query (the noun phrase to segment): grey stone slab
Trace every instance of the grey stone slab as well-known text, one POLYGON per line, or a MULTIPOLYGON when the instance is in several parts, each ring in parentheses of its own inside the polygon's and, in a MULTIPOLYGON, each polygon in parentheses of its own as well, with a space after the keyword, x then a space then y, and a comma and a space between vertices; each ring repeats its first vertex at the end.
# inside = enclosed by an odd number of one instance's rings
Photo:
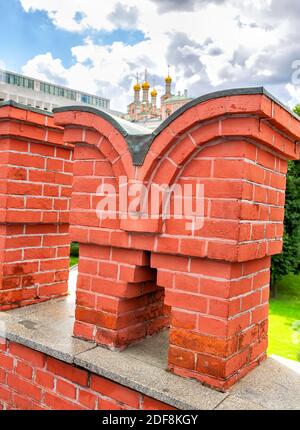
POLYGON ((248 400, 237 397, 237 396, 230 395, 216 407, 216 410, 265 410, 265 408, 260 405, 257 404, 248 400))
POLYGON ((73 303, 70 303, 66 300, 53 302, 47 305, 32 311, 22 316, 22 312, 18 314, 18 321, 26 320, 30 320, 38 325, 47 324, 49 327, 49 321, 51 325, 51 329, 57 330, 61 330, 64 336, 71 336, 74 322, 75 308, 73 303))
POLYGON ((66 362, 75 364, 92 372, 138 391, 180 409, 195 409, 199 410, 226 409, 300 409, 300 363, 275 356, 270 357, 260 366, 239 382, 228 393, 221 393, 206 387, 194 380, 182 378, 167 371, 168 330, 164 331, 157 335, 131 346, 122 352, 112 351, 99 347, 92 343, 73 338, 72 334, 74 317, 74 286, 76 282, 76 271, 72 279, 71 294, 67 297, 0 314, 0 336, 42 352, 66 362))
POLYGON ((91 371, 92 372, 105 377, 166 403, 183 410, 195 409, 200 410, 210 410, 215 408, 229 395, 226 393, 221 393, 203 386, 196 381, 179 377, 158 367, 152 365, 135 358, 131 355, 128 355, 121 352, 115 352, 99 347, 92 350, 80 354, 75 357, 74 363, 91 371))
POLYGON ((75 355, 95 347, 93 343, 88 342, 73 338, 71 335, 70 325, 61 323, 61 327, 55 322, 47 323, 47 320, 40 321, 39 319, 32 318, 32 314, 27 314, 22 318, 14 318, 12 315, 0 313, 0 336, 4 337, 12 341, 34 349, 66 362, 73 363, 75 355), (63 328, 68 327, 67 331, 63 328))
POLYGON ((141 342, 135 344, 127 348, 122 354, 152 365, 158 367, 162 369, 166 369, 167 365, 168 353, 168 330, 165 330, 160 333, 148 339, 141 342))
POLYGON ((0 337, 5 338, 7 338, 7 329, 8 325, 15 323, 15 318, 7 313, 1 312, 0 313, 0 337))
POLYGON ((51 309, 55 312, 57 309, 57 312, 61 312, 61 318, 66 318, 66 314, 63 312, 68 312, 68 310, 74 315, 74 309, 75 307, 73 298, 69 296, 60 298, 45 302, 11 310, 5 313, 18 319, 22 319, 29 315, 36 314, 42 316, 43 313, 48 313, 51 309))
POLYGON ((236 384, 231 390, 232 394, 236 395, 240 398, 256 403, 267 409, 276 410, 296 410, 300 409, 300 363, 279 357, 271 356, 265 362, 250 373, 243 379, 236 384))

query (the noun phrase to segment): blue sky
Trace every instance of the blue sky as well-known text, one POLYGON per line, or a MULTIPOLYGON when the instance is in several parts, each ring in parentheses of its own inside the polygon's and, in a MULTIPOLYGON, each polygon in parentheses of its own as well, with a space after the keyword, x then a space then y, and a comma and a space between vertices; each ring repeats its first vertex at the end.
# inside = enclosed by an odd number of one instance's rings
POLYGON ((56 56, 60 57, 67 68, 72 64, 71 47, 80 43, 82 39, 81 35, 61 30, 55 28, 45 12, 38 11, 29 13, 26 13, 18 0, 0 0, 1 8, 0 47, 1 60, 5 63, 7 68, 16 71, 21 71, 21 67, 31 58, 39 54, 50 51, 56 56))
POLYGON ((131 45, 136 43, 144 39, 144 34, 140 31, 117 29, 111 32, 91 30, 79 32, 72 32, 57 28, 50 19, 45 11, 35 11, 25 12, 19 0, 0 0, 0 14, 1 18, 0 35, 0 61, 1 59, 9 70, 20 72, 23 65, 30 59, 40 54, 51 52, 54 58, 60 58, 64 66, 68 68, 77 61, 72 57, 71 48, 81 44, 85 37, 90 36, 97 43, 105 45, 110 45, 115 41, 122 41, 131 45))
POLYGON ((190 95, 195 97, 219 89, 250 86, 264 86, 282 101, 292 106, 300 101, 300 73, 293 74, 295 64, 300 64, 300 4, 298 0, 103 0, 0 0, 0 64, 10 70, 20 72, 38 78, 68 85, 73 88, 109 97, 114 108, 125 110, 131 100, 136 73, 142 74, 147 67, 150 84, 155 85, 159 92, 163 91, 164 76, 170 63, 174 92, 188 90, 190 95))

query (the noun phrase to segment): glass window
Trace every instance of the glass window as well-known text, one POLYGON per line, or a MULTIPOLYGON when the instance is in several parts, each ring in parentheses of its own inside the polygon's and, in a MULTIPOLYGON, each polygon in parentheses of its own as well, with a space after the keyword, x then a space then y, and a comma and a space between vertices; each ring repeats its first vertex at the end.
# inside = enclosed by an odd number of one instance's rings
POLYGON ((53 95, 68 98, 74 100, 76 100, 76 92, 71 90, 69 90, 59 87, 41 82, 40 85, 40 91, 53 95))
POLYGON ((33 89, 34 87, 34 80, 22 77, 22 76, 17 75, 7 72, 1 72, 0 76, 0 80, 7 83, 12 85, 21 86, 27 88, 33 89))
POLYGON ((89 104, 90 102, 90 97, 88 95, 82 94, 81 97, 81 101, 84 103, 89 104))

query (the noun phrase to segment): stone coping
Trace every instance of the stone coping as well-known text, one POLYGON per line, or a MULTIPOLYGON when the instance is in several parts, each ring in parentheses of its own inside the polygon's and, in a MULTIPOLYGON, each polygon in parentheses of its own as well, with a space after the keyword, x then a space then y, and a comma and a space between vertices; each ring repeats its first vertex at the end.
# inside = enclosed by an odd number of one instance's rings
POLYGON ((125 139, 132 157, 133 164, 137 166, 142 165, 149 150, 155 138, 173 122, 177 118, 189 109, 199 104, 220 98, 233 96, 254 95, 264 95, 283 108, 287 111, 294 117, 299 120, 298 116, 263 87, 250 87, 246 88, 242 88, 228 89, 205 94, 192 100, 177 110, 165 120, 153 131, 145 127, 120 118, 100 109, 88 106, 76 105, 72 106, 58 107, 53 109, 54 114, 63 112, 74 111, 92 113, 108 121, 112 126, 116 128, 125 139))
POLYGON ((37 108, 20 103, 16 102, 12 100, 8 100, 0 102, 0 108, 3 107, 8 106, 13 107, 19 109, 25 110, 36 113, 51 117, 53 117, 54 116, 52 112, 37 108))
POLYGON ((54 300, 50 302, 34 305, 0 314, 0 336, 51 356, 68 363, 73 364, 114 381, 163 402, 182 410, 195 409, 199 410, 230 409, 300 409, 300 363, 279 357, 273 356, 235 385, 230 391, 223 393, 207 388, 196 381, 183 378, 172 374, 166 370, 167 358, 167 331, 132 346, 123 352, 111 351, 98 346, 92 343, 73 338, 72 333, 74 310, 74 297, 71 295, 66 298, 54 300))

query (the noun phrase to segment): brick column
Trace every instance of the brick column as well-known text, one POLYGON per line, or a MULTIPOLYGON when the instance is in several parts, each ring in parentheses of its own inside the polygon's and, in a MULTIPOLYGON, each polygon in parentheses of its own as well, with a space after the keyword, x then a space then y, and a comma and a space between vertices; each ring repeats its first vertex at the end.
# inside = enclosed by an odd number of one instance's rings
MULTIPOLYGON (((132 128, 99 111, 87 108, 57 109, 56 123, 65 127, 65 141, 75 143, 75 169, 78 174, 72 196, 72 234, 82 243, 94 244, 103 247, 128 249, 136 255, 151 255, 150 268, 157 272, 155 285, 165 289, 165 304, 171 312, 169 367, 175 373, 195 379, 224 391, 266 357, 270 261, 271 256, 281 252, 282 244, 287 160, 299 159, 300 121, 261 88, 222 92, 200 97, 175 113, 150 135, 135 129, 135 135, 130 135, 132 128), (114 195, 118 199, 120 177, 126 175, 129 181, 147 186, 149 203, 154 189, 177 185, 182 189, 188 184, 191 188, 182 201, 191 203, 194 208, 201 199, 203 210, 202 214, 175 216, 176 198, 171 192, 171 217, 165 220, 161 204, 158 219, 146 219, 142 204, 125 212, 118 205, 115 209, 115 219, 101 220, 96 215, 96 205, 103 197, 96 196, 96 189, 100 182, 117 186, 114 195), (203 186, 203 197, 196 196, 196 184, 203 186)), ((108 345, 104 337, 95 338, 95 330, 100 332, 107 328, 99 318, 92 334, 98 343, 108 345)), ((122 299, 130 300, 135 287, 127 284, 122 299)), ((123 346, 146 335, 146 331, 124 339, 123 346)), ((100 266, 85 266, 86 275, 93 277, 100 266)), ((118 313, 114 321, 115 327, 122 327, 122 314, 118 313)), ((105 294, 115 296, 116 289, 114 284, 107 287, 105 294)), ((121 347, 119 342, 110 338, 110 347, 121 347)), ((111 279, 120 282, 119 275, 110 273, 111 279)), ((114 261, 112 249, 109 263, 118 264, 118 259, 114 261)), ((89 322, 81 312, 80 323, 89 322)), ((91 292, 92 284, 88 283, 85 288, 91 292)), ((134 328, 134 314, 129 325, 134 328)), ((135 259, 131 264, 142 266, 135 259)), ((150 264, 144 259, 142 267, 150 264)), ((103 295, 103 289, 97 293, 103 295)))
POLYGON ((100 344, 113 348, 122 349, 130 343, 144 338, 168 326, 169 319, 164 310, 164 289, 156 286, 155 271, 149 267, 149 255, 143 251, 111 247, 103 247, 94 245, 80 244, 80 251, 79 275, 77 284, 76 321, 74 329, 75 336, 95 341, 100 344))
POLYGON ((69 219, 69 203, 72 179, 72 146, 64 145, 62 129, 54 125, 52 116, 11 102, 0 104, 0 243, 1 247, 0 284, 0 310, 6 310, 43 301, 66 294, 68 289, 69 247, 68 223, 69 219))
POLYGON ((230 387, 233 383, 266 358, 268 318, 268 310, 270 267, 270 258, 268 257, 243 263, 230 263, 198 258, 173 257, 171 262, 169 256, 158 254, 154 254, 152 258, 152 265, 158 268, 158 284, 166 288, 165 303, 172 307, 169 356, 169 368, 174 372, 182 376, 189 376, 222 390, 230 387))
MULTIPOLYGON (((76 143, 74 154, 74 178, 70 219, 72 240, 80 242, 79 272, 78 277, 74 335, 109 347, 121 349, 134 341, 141 339, 158 331, 169 323, 169 317, 164 305, 164 290, 156 285, 155 270, 150 268, 150 253, 143 250, 128 249, 128 234, 120 231, 120 219, 101 219, 96 210, 101 199, 98 189, 101 184, 118 186, 118 174, 125 174, 118 158, 117 152, 111 148, 107 139, 93 130, 68 127, 65 131, 65 142, 76 143), (114 163, 109 161, 112 156, 114 163)), ((81 116, 77 114, 77 120, 81 122, 81 116)))

